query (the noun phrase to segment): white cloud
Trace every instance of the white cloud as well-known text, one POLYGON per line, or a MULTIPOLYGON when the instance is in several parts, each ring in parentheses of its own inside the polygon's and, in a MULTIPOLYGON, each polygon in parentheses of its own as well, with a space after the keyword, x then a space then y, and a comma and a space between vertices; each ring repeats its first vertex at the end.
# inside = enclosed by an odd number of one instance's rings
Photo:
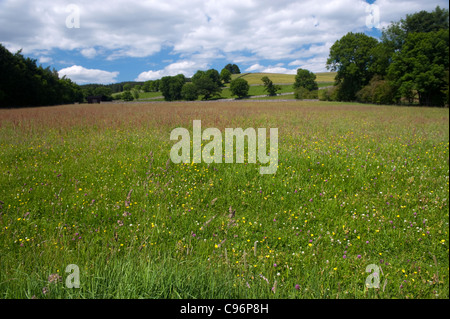
POLYGON ((97 52, 95 48, 85 48, 80 51, 82 55, 88 58, 94 58, 97 54, 97 52))
POLYGON ((39 56, 38 62, 41 63, 49 63, 53 62, 53 59, 51 57, 45 56, 41 56, 40 58, 39 56))
POLYGON ((244 72, 250 72, 269 73, 273 73, 292 74, 296 74, 296 70, 298 69, 288 69, 283 67, 279 64, 278 64, 274 66, 270 66, 266 67, 259 64, 255 64, 244 70, 246 71, 244 72))
POLYGON ((138 77, 134 80, 139 81, 145 81, 159 79, 165 76, 173 76, 179 74, 183 74, 187 77, 191 77, 198 70, 206 69, 208 66, 205 64, 198 63, 191 61, 185 60, 187 61, 182 61, 170 64, 163 69, 154 71, 155 70, 151 70, 144 72, 140 73, 138 77))
POLYGON ((81 66, 75 65, 67 68, 61 69, 58 73, 60 77, 66 76, 78 84, 98 83, 103 84, 107 84, 116 82, 116 79, 120 72, 111 72, 95 69, 87 69, 81 66))
POLYGON ((254 64, 249 67, 250 68, 245 69, 245 72, 252 72, 256 71, 260 72, 260 71, 265 68, 264 67, 258 63, 256 64, 254 64))

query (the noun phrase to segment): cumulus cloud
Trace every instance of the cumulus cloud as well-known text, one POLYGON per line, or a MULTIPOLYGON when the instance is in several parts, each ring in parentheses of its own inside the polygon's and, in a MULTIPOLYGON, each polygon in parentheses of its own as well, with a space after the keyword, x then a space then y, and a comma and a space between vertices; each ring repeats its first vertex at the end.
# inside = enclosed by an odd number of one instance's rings
POLYGON ((53 62, 53 59, 51 57, 45 56, 41 56, 40 58, 39 56, 38 62, 41 63, 49 63, 53 62))
POLYGON ((173 76, 179 74, 183 74, 187 77, 191 77, 197 70, 206 69, 208 65, 186 60, 187 61, 181 61, 170 64, 163 69, 154 71, 155 70, 151 70, 144 72, 140 73, 138 77, 134 80, 139 81, 145 81, 159 79, 165 76, 173 76))
POLYGON ((107 84, 116 82, 116 79, 120 72, 111 72, 95 69, 88 69, 78 65, 74 65, 67 68, 62 69, 57 73, 61 77, 65 76, 73 81, 78 84, 98 83, 103 84, 107 84))
POLYGON ((270 66, 263 66, 257 63, 250 66, 249 68, 245 69, 245 72, 250 72, 269 73, 273 73, 292 74, 296 74, 296 69, 288 69, 280 65, 270 66))
POLYGON ((88 58, 94 58, 97 54, 97 52, 95 48, 85 48, 80 51, 82 55, 88 58))

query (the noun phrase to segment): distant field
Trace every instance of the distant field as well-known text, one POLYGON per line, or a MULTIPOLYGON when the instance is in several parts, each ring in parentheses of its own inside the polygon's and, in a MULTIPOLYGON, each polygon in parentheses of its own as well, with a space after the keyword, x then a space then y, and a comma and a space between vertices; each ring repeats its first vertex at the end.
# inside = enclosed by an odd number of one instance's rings
MULTIPOLYGON (((294 91, 292 85, 295 81, 295 75, 267 73, 243 73, 245 74, 232 75, 232 79, 241 77, 248 81, 251 86, 249 92, 249 96, 262 95, 266 94, 262 86, 263 84, 261 80, 262 76, 268 76, 274 83, 285 84, 281 86, 281 90, 277 93, 286 93, 294 91)), ((334 82, 335 72, 328 72, 324 73, 317 73, 317 80, 319 88, 328 86, 332 86, 334 82)), ((160 101, 164 99, 154 99, 162 96, 161 92, 139 92, 139 100, 143 101, 147 100, 152 101, 160 101)), ((226 84, 221 93, 221 97, 227 99, 232 98, 231 93, 229 90, 229 84, 226 84)), ((265 99, 279 99, 279 97, 268 97, 265 99)), ((112 96, 115 96, 121 93, 113 93, 112 96)))
MULTIPOLYGON (((286 74, 270 73, 241 73, 243 74, 232 75, 232 79, 236 78, 241 77, 248 81, 249 84, 262 84, 261 78, 264 76, 268 76, 274 83, 278 83, 289 84, 295 82, 295 75, 286 74)), ((335 72, 328 72, 324 73, 317 73, 316 76, 317 76, 316 81, 319 82, 334 82, 334 78, 336 74, 335 72)))
POLYGON ((317 82, 330 82, 334 83, 336 74, 336 72, 325 72, 323 73, 316 73, 317 78, 316 79, 317 82))
POLYGON ((0 110, 0 298, 100 298, 215 299, 324 298, 449 299, 449 109, 365 105, 354 103, 283 101, 260 102, 248 100, 238 102, 115 103, 92 105, 87 104, 0 110), (216 128, 223 133, 226 128, 278 128, 278 165, 275 175, 259 175, 260 163, 201 163, 175 164, 170 161, 170 151, 175 142, 169 139, 173 128, 184 127, 192 134, 192 120, 202 120, 202 129, 216 128), (68 264, 79 267, 80 289, 69 289, 65 286, 68 264), (366 272, 369 265, 379 273, 379 288, 367 288, 366 283, 374 284, 373 275, 366 272))

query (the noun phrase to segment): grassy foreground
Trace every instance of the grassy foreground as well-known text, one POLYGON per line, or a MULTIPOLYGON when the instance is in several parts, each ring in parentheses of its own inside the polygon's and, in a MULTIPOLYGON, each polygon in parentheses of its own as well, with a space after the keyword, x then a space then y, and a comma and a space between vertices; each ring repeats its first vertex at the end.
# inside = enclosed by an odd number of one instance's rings
POLYGON ((243 102, 215 102, 76 105, 0 111, 0 298, 407 298, 449 298, 449 293, 449 183, 449 109, 415 108, 320 102, 243 102), (173 164, 168 159, 173 142, 169 139, 171 130, 177 127, 192 129, 192 120, 201 120, 204 128, 279 128, 279 167, 275 175, 259 175, 259 164, 173 164), (76 264, 80 272, 80 288, 67 288, 65 267, 76 264), (380 268, 380 288, 366 288, 369 264, 380 268))

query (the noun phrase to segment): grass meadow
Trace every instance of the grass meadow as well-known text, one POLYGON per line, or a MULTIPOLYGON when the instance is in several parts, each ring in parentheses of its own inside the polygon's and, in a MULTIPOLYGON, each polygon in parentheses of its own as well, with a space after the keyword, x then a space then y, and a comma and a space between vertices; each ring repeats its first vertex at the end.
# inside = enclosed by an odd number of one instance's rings
POLYGON ((449 109, 383 106, 330 102, 284 101, 257 102, 249 101, 229 102, 126 103, 122 104, 76 105, 23 109, 0 109, 0 298, 172 298, 249 299, 293 298, 310 299, 360 298, 449 299, 449 109), (279 167, 274 175, 259 175, 259 164, 173 164, 169 158, 171 148, 170 133, 177 126, 192 130, 192 120, 202 120, 202 128, 279 128, 279 167), (80 288, 68 288, 66 267, 72 264, 79 266, 80 288), (379 267, 379 288, 367 288, 366 281, 372 274, 365 271, 370 264, 379 267))

